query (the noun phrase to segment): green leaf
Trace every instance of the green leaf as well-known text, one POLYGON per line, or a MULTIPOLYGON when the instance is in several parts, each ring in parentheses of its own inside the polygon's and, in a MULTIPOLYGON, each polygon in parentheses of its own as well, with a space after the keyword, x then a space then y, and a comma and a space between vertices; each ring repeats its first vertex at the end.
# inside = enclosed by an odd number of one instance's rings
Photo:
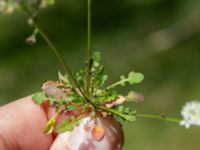
POLYGON ((72 116, 71 117, 71 118, 73 125, 78 126, 79 124, 79 122, 76 117, 72 116))
POLYGON ((99 67, 100 65, 100 64, 98 61, 94 61, 93 65, 95 66, 93 67, 99 67))
POLYGON ((76 109, 76 107, 71 105, 70 104, 67 108, 68 111, 71 111, 76 109))
POLYGON ((126 78, 124 75, 121 75, 120 78, 122 82, 120 84, 121 86, 125 86, 126 78))
POLYGON ((131 108, 125 107, 122 105, 118 107, 117 110, 117 115, 121 117, 123 119, 127 121, 128 121, 132 122, 136 120, 136 115, 135 117, 136 111, 134 110, 129 109, 131 108))
POLYGON ((141 73, 137 73, 133 71, 129 73, 127 79, 124 75, 120 76, 120 81, 117 82, 107 87, 106 89, 110 89, 116 87, 118 85, 125 86, 125 83, 128 82, 131 84, 134 84, 139 83, 144 79, 144 75, 141 73))
POLYGON ((121 113, 118 113, 118 115, 127 121, 132 122, 136 121, 136 116, 134 115, 125 114, 121 113))
POLYGON ((91 70, 91 72, 95 72, 96 71, 95 67, 92 67, 91 70))
POLYGON ((131 115, 136 115, 137 111, 136 113, 136 110, 132 110, 128 113, 131 115))
POLYGON ((128 76, 128 81, 130 84, 134 84, 142 82, 144 78, 144 75, 142 73, 130 72, 128 76))
POLYGON ((108 92, 108 96, 107 99, 110 100, 115 100, 117 98, 118 94, 117 92, 113 90, 113 92, 112 90, 109 94, 108 92))
POLYGON ((60 98, 58 102, 60 106, 61 105, 68 105, 69 103, 69 101, 67 101, 63 98, 60 98))
POLYGON ((123 112, 124 108, 124 105, 123 107, 122 105, 118 107, 118 110, 119 112, 123 112))
POLYGON ((69 78, 67 74, 63 75, 62 74, 59 70, 58 72, 58 76, 60 81, 64 83, 67 87, 72 87, 71 83, 70 82, 69 78))
POLYGON ((56 100, 54 99, 56 98, 50 97, 49 101, 49 105, 52 106, 53 106, 56 100))
POLYGON ((92 55, 93 60, 97 62, 101 61, 101 53, 99 52, 94 52, 93 57, 92 55))
POLYGON ((119 110, 105 107, 101 106, 100 108, 114 114, 118 116, 127 121, 132 122, 136 121, 136 115, 134 114, 126 114, 122 112, 119 112, 119 110))
POLYGON ((51 134, 53 132, 54 126, 56 122, 56 118, 57 114, 56 116, 53 116, 47 123, 44 130, 44 133, 49 134, 51 134))
POLYGON ((62 133, 68 131, 72 131, 74 127, 73 126, 69 121, 65 119, 66 120, 64 120, 58 125, 57 130, 58 133, 62 133))
POLYGON ((41 105, 44 101, 46 99, 45 94, 44 92, 39 92, 37 93, 32 96, 32 100, 38 104, 41 105))
POLYGON ((102 77, 102 83, 106 83, 104 82, 108 79, 108 75, 106 74, 105 73, 102 77))

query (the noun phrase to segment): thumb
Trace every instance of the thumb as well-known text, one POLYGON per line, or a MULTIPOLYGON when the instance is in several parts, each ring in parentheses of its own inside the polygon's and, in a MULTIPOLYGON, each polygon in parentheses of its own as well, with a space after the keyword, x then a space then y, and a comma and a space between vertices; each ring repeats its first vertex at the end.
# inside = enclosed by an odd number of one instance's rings
POLYGON ((4 106, 0 107, 0 149, 12 150, 16 149, 23 150, 48 150, 53 140, 52 134, 48 136, 43 133, 43 131, 44 127, 47 121, 47 116, 43 109, 38 105, 33 102, 31 96, 24 98, 8 104, 4 106))

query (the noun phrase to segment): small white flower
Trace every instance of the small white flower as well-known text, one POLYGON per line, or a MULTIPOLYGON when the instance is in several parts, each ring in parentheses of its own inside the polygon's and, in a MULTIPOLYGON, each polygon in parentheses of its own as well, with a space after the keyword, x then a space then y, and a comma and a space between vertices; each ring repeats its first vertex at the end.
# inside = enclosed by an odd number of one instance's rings
POLYGON ((180 123, 181 126, 185 126, 186 128, 190 128, 191 124, 192 125, 200 126, 200 101, 190 101, 192 102, 187 102, 185 106, 184 105, 181 111, 181 115, 183 116, 183 120, 180 123))

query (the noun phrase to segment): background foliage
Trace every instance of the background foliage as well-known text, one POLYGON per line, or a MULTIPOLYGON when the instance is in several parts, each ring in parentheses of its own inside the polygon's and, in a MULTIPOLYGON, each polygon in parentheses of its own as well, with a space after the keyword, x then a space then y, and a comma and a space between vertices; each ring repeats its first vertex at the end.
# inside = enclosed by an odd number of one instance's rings
MULTIPOLYGON (((120 75, 127 73, 132 69, 145 73, 145 80, 141 85, 130 86, 125 89, 119 87, 119 91, 125 95, 131 89, 139 91, 145 95, 146 101, 142 104, 136 104, 132 106, 140 112, 154 113, 157 114, 164 113, 169 116, 180 117, 179 113, 182 105, 188 100, 200 98, 199 92, 200 88, 200 49, 200 27, 200 1, 192 0, 123 0, 93 0, 95 4, 93 11, 93 50, 100 50, 103 54, 103 60, 106 70, 110 74, 109 81, 111 83, 117 80, 120 75)), ((35 46, 29 46, 24 43, 24 39, 31 33, 31 29, 25 24, 26 19, 23 15, 16 13, 10 16, 0 15, 0 105, 4 104, 16 99, 36 92, 46 80, 57 79, 57 70, 62 70, 61 66, 54 55, 40 38, 35 46)), ((43 11, 39 18, 39 22, 57 46, 61 51, 64 57, 75 71, 82 67, 85 56, 86 42, 86 2, 75 0, 68 0, 66 1, 57 1, 56 5, 43 11)), ((172 124, 158 121, 141 119, 133 124, 124 124, 126 136, 125 150, 130 150, 134 149, 138 150, 198 150, 200 145, 199 142, 200 133, 199 128, 193 128, 187 131, 182 127, 172 124)))

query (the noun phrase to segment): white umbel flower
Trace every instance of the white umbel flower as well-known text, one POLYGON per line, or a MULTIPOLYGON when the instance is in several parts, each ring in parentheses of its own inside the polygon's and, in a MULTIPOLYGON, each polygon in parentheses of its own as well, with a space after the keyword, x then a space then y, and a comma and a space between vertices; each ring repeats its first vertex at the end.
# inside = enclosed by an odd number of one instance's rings
POLYGON ((185 126, 186 128, 190 128, 191 124, 192 125, 200 126, 200 101, 190 101, 192 102, 187 102, 185 106, 184 105, 181 111, 181 115, 183 116, 183 120, 180 123, 181 126, 185 126))

